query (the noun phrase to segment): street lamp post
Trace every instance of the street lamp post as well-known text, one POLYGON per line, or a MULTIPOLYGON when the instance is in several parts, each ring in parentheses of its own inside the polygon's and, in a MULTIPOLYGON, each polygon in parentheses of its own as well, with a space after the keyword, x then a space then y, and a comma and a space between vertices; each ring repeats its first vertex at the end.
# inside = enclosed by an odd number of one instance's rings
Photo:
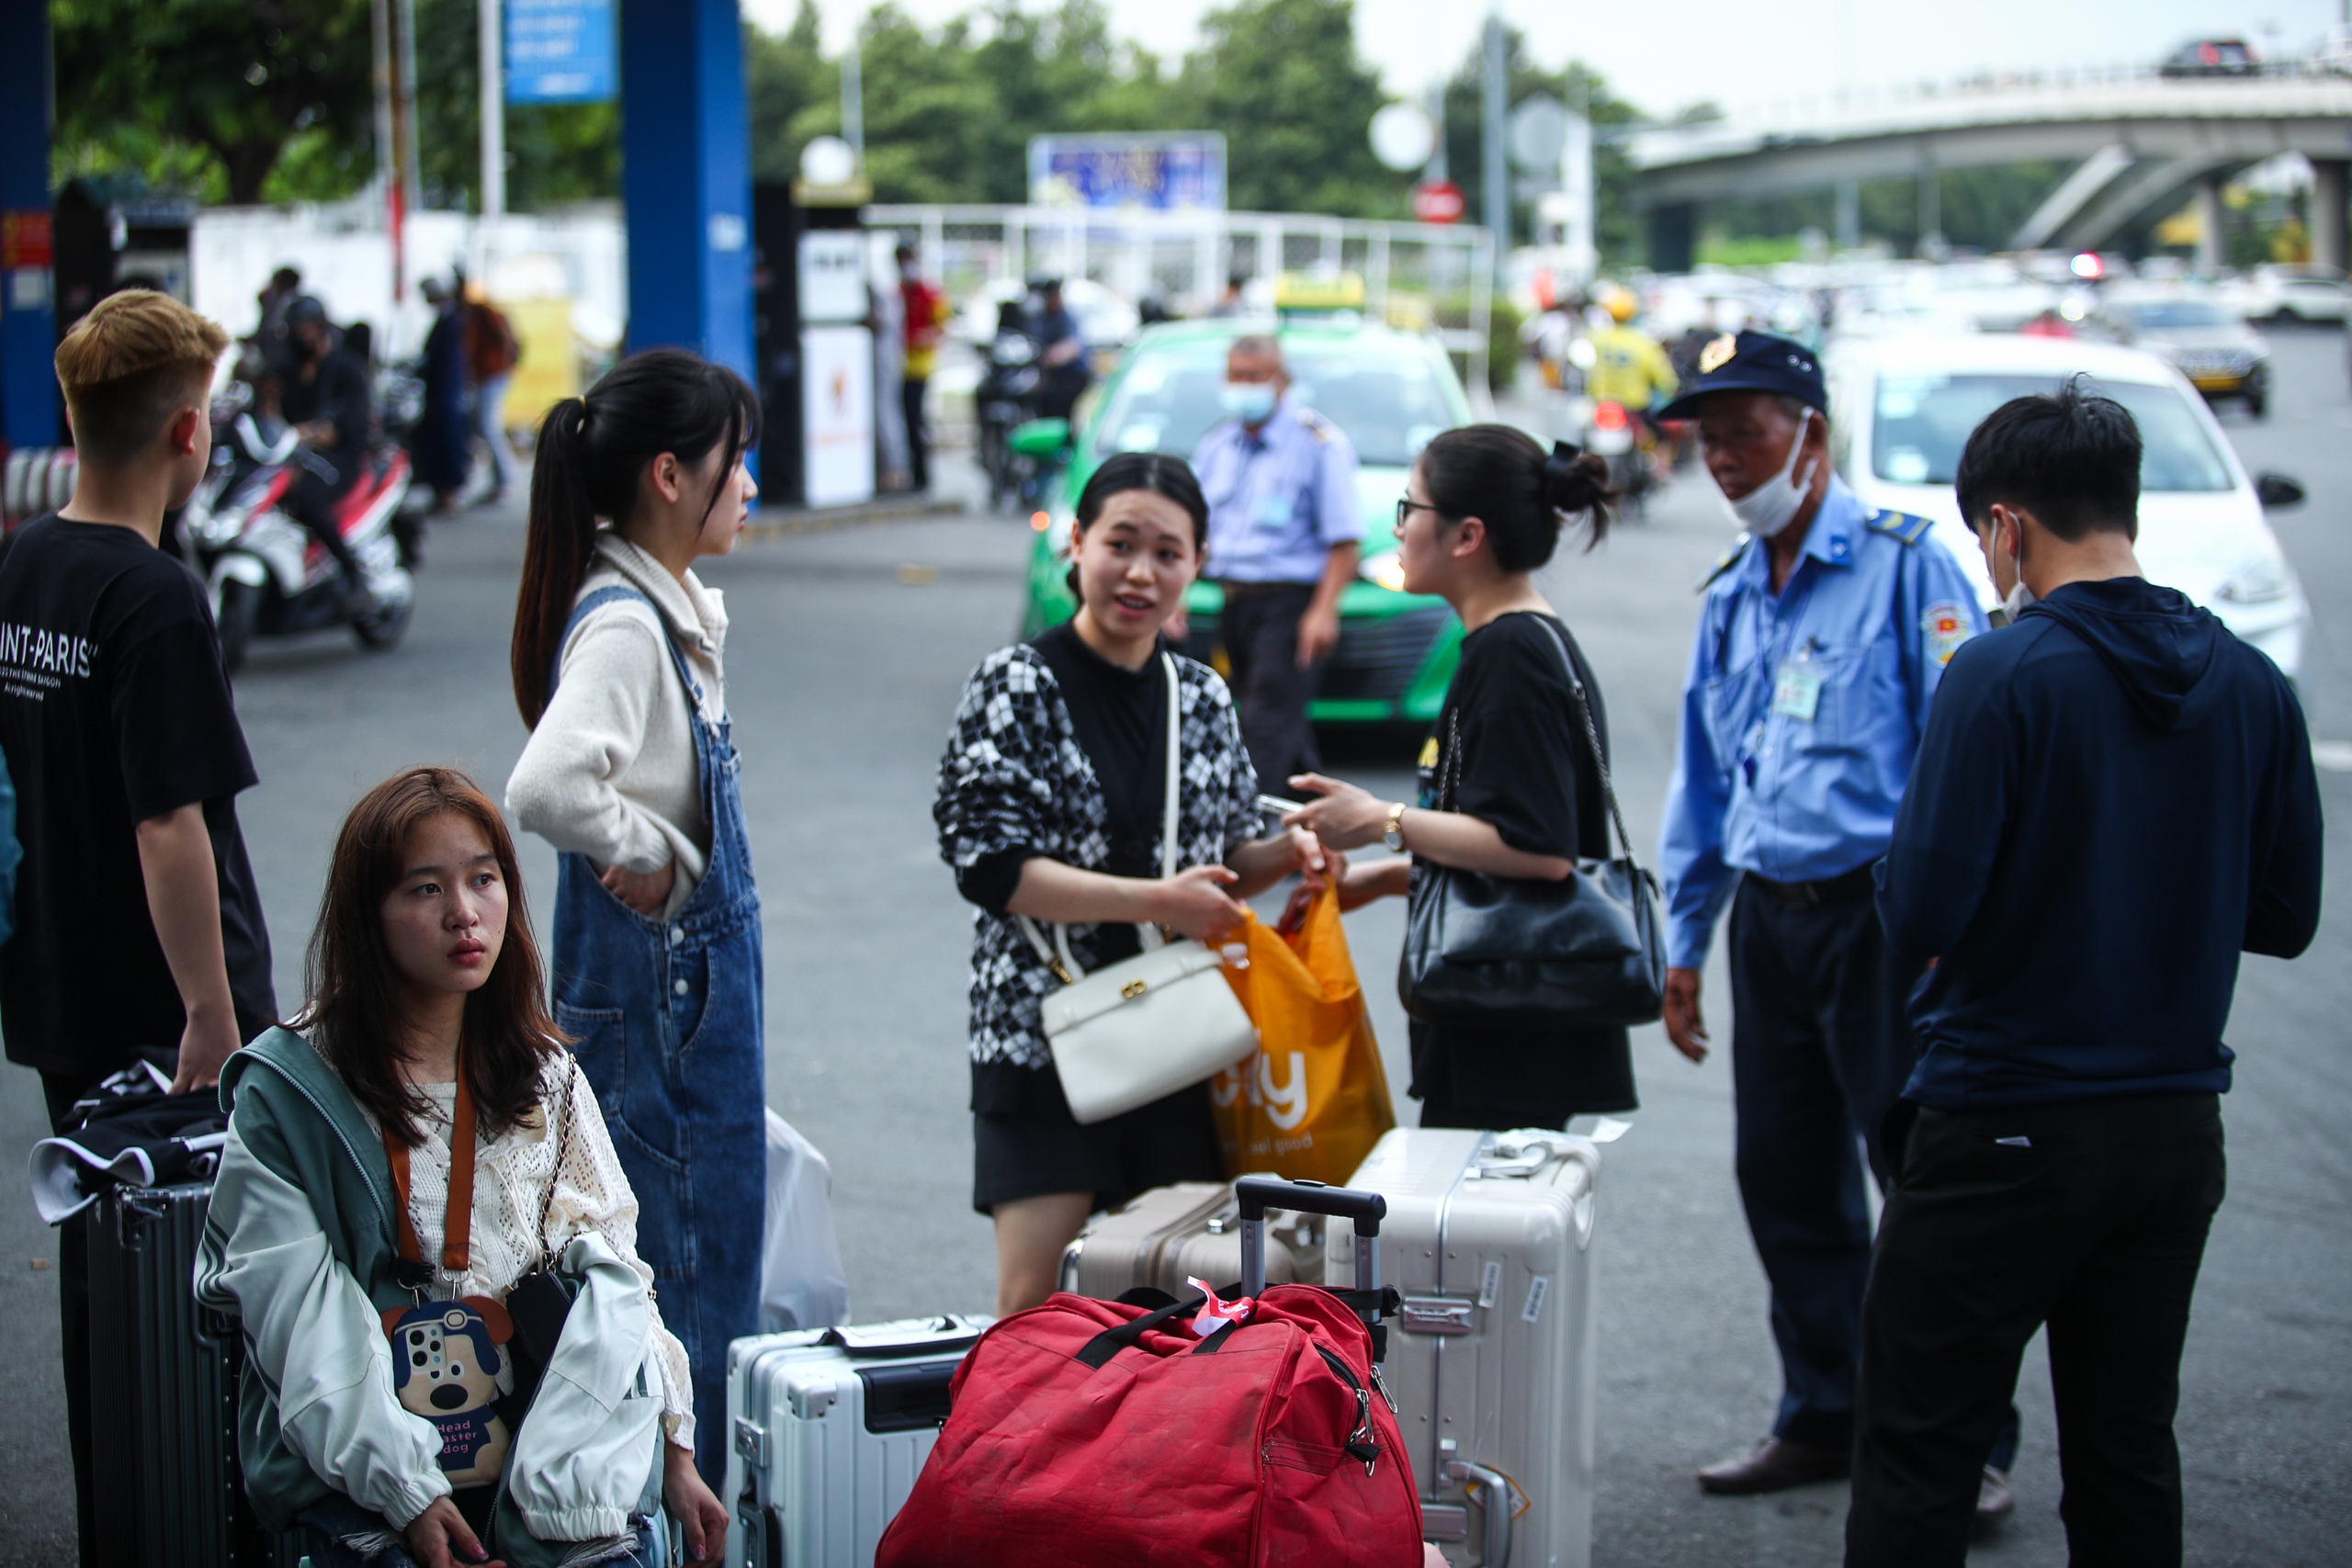
POLYGON ((1484 34, 1481 167, 1484 222, 1494 237, 1496 261, 1498 266, 1510 238, 1510 176, 1505 149, 1508 87, 1504 29, 1498 6, 1488 13, 1484 34))
POLYGON ((479 37, 481 95, 481 214, 484 226, 484 271, 488 258, 489 227, 504 215, 506 201, 503 132, 503 0, 479 0, 479 37))

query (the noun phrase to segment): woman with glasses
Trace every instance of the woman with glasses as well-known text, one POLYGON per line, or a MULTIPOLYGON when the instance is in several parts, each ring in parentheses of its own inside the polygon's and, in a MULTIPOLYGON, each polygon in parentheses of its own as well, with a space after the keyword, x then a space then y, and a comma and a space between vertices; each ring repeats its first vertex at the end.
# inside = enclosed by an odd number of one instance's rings
MULTIPOLYGON (((1340 882, 1342 908, 1410 892, 1415 859, 1502 877, 1564 881, 1579 860, 1609 857, 1607 798, 1563 660, 1572 660, 1606 749, 1606 720, 1597 680, 1568 630, 1529 575, 1550 560, 1570 518, 1584 517, 1590 546, 1606 533, 1613 496, 1601 458, 1561 446, 1549 454, 1521 431, 1486 423, 1437 435, 1414 464, 1395 525, 1406 592, 1444 597, 1465 627, 1458 669, 1421 761, 1417 799, 1387 802, 1355 785, 1310 773, 1292 779, 1294 789, 1320 797, 1284 819, 1340 851, 1381 841, 1402 857, 1349 863, 1340 882)), ((1543 1031, 1412 1023, 1412 1095, 1422 1102, 1420 1125, 1462 1128, 1564 1127, 1572 1115, 1632 1111, 1636 1103, 1626 1030, 1580 1026, 1569 1020, 1543 1031)))

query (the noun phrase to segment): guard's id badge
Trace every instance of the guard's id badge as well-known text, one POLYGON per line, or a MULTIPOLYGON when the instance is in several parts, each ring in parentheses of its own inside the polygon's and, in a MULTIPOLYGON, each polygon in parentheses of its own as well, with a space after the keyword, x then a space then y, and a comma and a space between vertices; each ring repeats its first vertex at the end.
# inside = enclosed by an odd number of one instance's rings
POLYGON ((1799 722, 1811 723, 1815 717, 1823 683, 1821 675, 1814 666, 1810 648, 1804 648, 1782 663, 1776 679, 1771 705, 1771 713, 1788 716, 1799 722))

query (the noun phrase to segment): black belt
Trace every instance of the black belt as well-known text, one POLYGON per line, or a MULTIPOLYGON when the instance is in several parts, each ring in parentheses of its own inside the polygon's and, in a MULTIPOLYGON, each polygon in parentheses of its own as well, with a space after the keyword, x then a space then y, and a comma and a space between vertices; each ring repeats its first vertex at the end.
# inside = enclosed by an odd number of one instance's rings
POLYGON ((1229 599, 1240 599, 1272 593, 1293 593, 1313 590, 1317 584, 1306 582, 1215 580, 1224 595, 1229 599))
POLYGON ((1875 893, 1874 863, 1867 863, 1846 874, 1819 881, 1777 882, 1751 872, 1744 874, 1746 879, 1791 910, 1804 910, 1871 896, 1875 893))

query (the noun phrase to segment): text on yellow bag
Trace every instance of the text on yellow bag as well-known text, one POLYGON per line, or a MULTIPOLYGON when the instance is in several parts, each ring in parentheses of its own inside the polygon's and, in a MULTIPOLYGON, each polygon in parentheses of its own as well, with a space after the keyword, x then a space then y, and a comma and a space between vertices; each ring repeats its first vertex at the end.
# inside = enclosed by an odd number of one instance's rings
POLYGON ((1335 891, 1327 891, 1310 904, 1298 931, 1287 935, 1251 918, 1231 941, 1247 944, 1248 966, 1227 965, 1225 974, 1259 1032, 1260 1050, 1209 1082, 1227 1173, 1272 1172, 1287 1179, 1343 1184, 1396 1120, 1388 1084, 1340 917, 1335 891))

